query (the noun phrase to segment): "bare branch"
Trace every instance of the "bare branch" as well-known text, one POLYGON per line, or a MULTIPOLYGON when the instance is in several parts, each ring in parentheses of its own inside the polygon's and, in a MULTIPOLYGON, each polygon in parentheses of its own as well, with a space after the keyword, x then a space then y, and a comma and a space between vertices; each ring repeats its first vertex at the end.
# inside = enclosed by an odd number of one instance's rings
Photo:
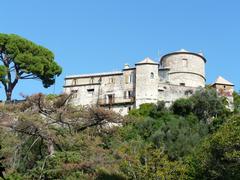
POLYGON ((21 79, 33 79, 37 78, 37 76, 33 74, 29 74, 27 75, 18 77, 21 79))

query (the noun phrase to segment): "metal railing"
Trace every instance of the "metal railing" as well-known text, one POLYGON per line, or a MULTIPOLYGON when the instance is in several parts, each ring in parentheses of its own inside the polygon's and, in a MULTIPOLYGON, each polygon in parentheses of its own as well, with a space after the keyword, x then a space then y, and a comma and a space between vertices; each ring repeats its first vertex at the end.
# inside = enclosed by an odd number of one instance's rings
POLYGON ((129 97, 131 98, 111 98, 113 99, 102 98, 98 99, 98 104, 101 105, 109 105, 120 104, 124 104, 133 103, 135 102, 135 98, 133 97, 129 97))

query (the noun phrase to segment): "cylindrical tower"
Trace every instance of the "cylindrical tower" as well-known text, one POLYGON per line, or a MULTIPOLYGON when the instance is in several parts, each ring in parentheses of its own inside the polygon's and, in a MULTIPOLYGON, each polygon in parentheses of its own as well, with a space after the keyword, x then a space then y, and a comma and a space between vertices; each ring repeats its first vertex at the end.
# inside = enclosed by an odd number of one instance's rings
POLYGON ((195 87, 205 87, 205 81, 206 83, 205 74, 205 67, 206 59, 204 58, 202 53, 197 53, 189 52, 183 49, 182 50, 164 55, 161 59, 160 63, 163 68, 170 68, 168 76, 170 84, 186 86, 195 87))
POLYGON ((136 77, 135 96, 135 104, 136 108, 140 107, 138 106, 144 103, 157 103, 158 99, 158 89, 159 75, 158 77, 159 69, 159 63, 154 62, 154 61, 149 58, 145 58, 144 60, 135 64, 136 68, 136 77))

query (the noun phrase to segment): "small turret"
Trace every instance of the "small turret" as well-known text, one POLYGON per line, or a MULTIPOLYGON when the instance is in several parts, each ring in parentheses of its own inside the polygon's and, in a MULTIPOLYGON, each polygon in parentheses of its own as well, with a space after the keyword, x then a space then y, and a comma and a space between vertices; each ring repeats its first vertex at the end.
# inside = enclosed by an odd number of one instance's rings
POLYGON ((234 88, 234 84, 223 78, 224 77, 219 76, 212 86, 214 88, 215 88, 219 96, 226 97, 227 100, 229 104, 228 107, 231 110, 233 110, 234 106, 233 108, 233 96, 234 88))
POLYGON ((212 86, 213 87, 216 89, 219 95, 227 97, 231 97, 234 90, 234 84, 223 78, 224 77, 219 76, 212 86))

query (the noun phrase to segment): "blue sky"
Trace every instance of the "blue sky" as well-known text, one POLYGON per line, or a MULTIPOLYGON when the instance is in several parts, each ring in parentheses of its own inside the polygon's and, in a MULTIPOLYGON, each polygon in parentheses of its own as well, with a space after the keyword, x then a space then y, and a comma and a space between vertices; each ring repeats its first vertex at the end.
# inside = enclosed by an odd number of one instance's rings
MULTIPOLYGON (((195 52, 202 51, 207 59, 206 69, 207 83, 212 83, 219 74, 236 85, 236 91, 240 89, 239 82, 240 60, 239 56, 240 48, 240 0, 200 0, 196 1, 190 0, 103 0, 43 0, 39 1, 25 0, 8 0, 1 2, 0 20, 1 18, 0 32, 17 34, 46 47, 55 53, 56 60, 63 68, 63 73, 57 80, 56 85, 47 89, 43 88, 40 81, 20 81, 14 92, 14 98, 19 98, 19 92, 28 95, 39 92, 48 93, 61 93, 65 75, 120 70, 126 62, 133 66, 138 61, 148 56, 155 60, 159 59, 158 52, 162 55, 183 48, 195 52)), ((4 93, 1 85, 0 90, 0 99, 4 98, 4 93)))

